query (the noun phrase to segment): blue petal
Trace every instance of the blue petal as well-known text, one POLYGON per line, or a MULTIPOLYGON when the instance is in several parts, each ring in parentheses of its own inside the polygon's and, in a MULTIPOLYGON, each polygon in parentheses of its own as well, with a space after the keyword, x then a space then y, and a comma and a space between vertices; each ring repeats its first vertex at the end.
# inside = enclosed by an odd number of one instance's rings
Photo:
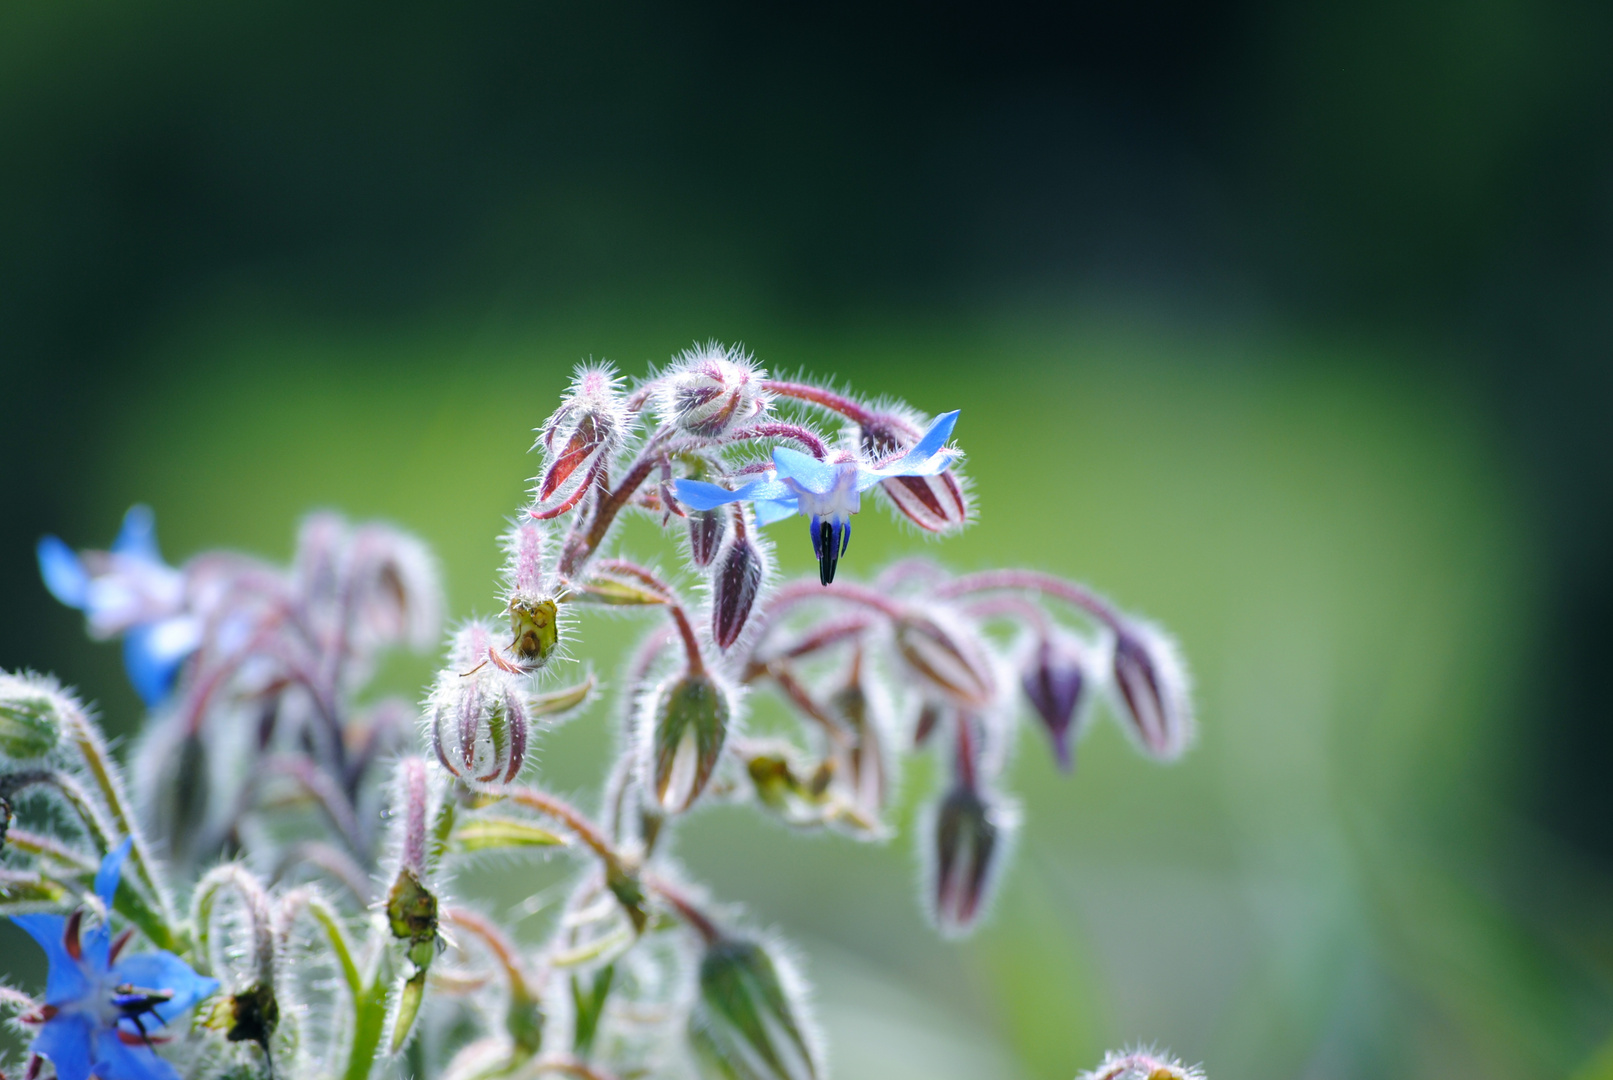
POLYGON ((31 936, 45 951, 49 965, 45 1000, 47 1004, 59 1006, 84 999, 91 991, 92 986, 82 967, 66 950, 64 939, 66 920, 63 916, 45 914, 11 915, 12 922, 31 936))
POLYGON ((96 874, 93 890, 110 912, 120 880, 123 865, 132 848, 132 837, 127 837, 103 858, 96 874))
POLYGON ((808 455, 786 447, 776 447, 773 452, 773 460, 779 476, 787 478, 806 491, 821 495, 827 494, 834 488, 837 477, 836 468, 808 455))
POLYGON ((81 560, 64 542, 54 535, 47 535, 39 540, 36 551, 41 574, 46 587, 57 600, 67 606, 81 609, 86 605, 90 578, 81 560))
POLYGON ((145 1044, 126 1045, 111 1032, 103 1033, 96 1039, 95 1074, 98 1080, 180 1080, 179 1073, 145 1044))
POLYGON ((915 446, 908 451, 903 460, 917 464, 931 457, 943 448, 950 438, 959 414, 959 409, 937 416, 915 446))
POLYGON ((798 513, 798 499, 793 496, 784 499, 757 501, 754 505, 758 524, 764 526, 798 513))
POLYGON ((699 511, 709 510, 735 502, 762 499, 776 499, 790 495, 789 488, 775 480, 762 478, 750 482, 735 490, 731 491, 718 485, 700 481, 681 479, 673 481, 677 499, 690 508, 699 511))
MULTIPOLYGON (((81 1013, 72 1012, 60 1014, 45 1023, 30 1048, 32 1052, 48 1058, 54 1066, 58 1080, 88 1080, 93 1064, 92 1047, 97 1041, 97 1026, 90 1016, 81 1013)), ((108 1073, 107 1080, 113 1080, 108 1073)))
POLYGON ((126 514, 119 534, 112 544, 111 550, 115 553, 158 563, 162 561, 155 537, 153 511, 147 506, 138 504, 131 507, 126 514))
POLYGON ((177 616, 153 623, 131 627, 124 639, 124 660, 128 677, 142 699, 149 706, 155 706, 165 699, 172 687, 181 664, 198 646, 198 634, 195 621, 187 616, 177 616))
POLYGON ((196 974, 182 959, 164 950, 127 956, 112 968, 112 982, 129 983, 142 988, 172 990, 174 997, 158 1007, 158 1020, 167 1024, 198 1002, 217 992, 219 988, 218 980, 196 974))

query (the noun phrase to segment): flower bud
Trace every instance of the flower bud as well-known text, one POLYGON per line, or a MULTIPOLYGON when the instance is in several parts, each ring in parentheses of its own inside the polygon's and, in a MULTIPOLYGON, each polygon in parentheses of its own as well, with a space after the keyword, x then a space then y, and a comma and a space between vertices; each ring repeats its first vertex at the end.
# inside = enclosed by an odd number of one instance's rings
POLYGON ((1006 858, 1006 847, 1016 823, 1012 808, 987 791, 960 780, 941 801, 935 812, 933 831, 933 861, 932 916, 943 935, 958 936, 971 932, 986 909, 1006 858))
POLYGON ((545 449, 546 461, 534 487, 535 504, 529 512, 534 519, 554 518, 577 505, 620 441, 626 418, 614 375, 610 367, 585 367, 578 370, 566 399, 540 430, 539 444, 545 449))
POLYGON ((385 524, 367 524, 355 530, 349 547, 348 588, 352 590, 352 608, 362 642, 369 647, 401 641, 416 649, 427 649, 440 631, 442 600, 438 569, 428 548, 417 538, 385 524))
POLYGON ((757 417, 768 408, 769 397, 761 386, 766 373, 757 369, 751 357, 738 347, 728 348, 714 342, 681 354, 663 380, 657 395, 657 410, 664 422, 690 434, 707 438, 716 438, 757 417))
POLYGON ((484 783, 513 780, 524 763, 530 722, 525 698, 518 680, 500 665, 487 627, 473 622, 458 634, 449 667, 441 672, 427 702, 433 746, 442 766, 459 779, 484 783))
POLYGON ((735 520, 735 536, 718 561, 712 584, 712 634, 719 648, 727 650, 739 639, 766 576, 767 566, 765 552, 750 538, 741 513, 735 520))
POLYGON ((1076 1080, 1205 1080, 1205 1075, 1200 1068, 1184 1066, 1179 1060, 1149 1052, 1118 1052, 1110 1051, 1096 1069, 1081 1074, 1076 1080))
POLYGON ((521 591, 513 594, 509 599, 508 608, 512 638, 508 651, 524 669, 534 671, 544 666, 558 649, 560 639, 558 606, 553 598, 521 591))
POLYGON ((919 682, 945 699, 969 709, 983 709, 995 695, 995 684, 983 645, 965 618, 955 611, 947 610, 936 618, 912 611, 895 622, 895 639, 899 655, 919 682))
POLYGON ((715 510, 692 511, 687 515, 690 558, 695 566, 703 569, 712 563, 725 537, 728 514, 724 509, 715 510))
POLYGON ((815 1080, 819 1075, 816 1053, 801 1017, 805 1014, 800 993, 790 970, 777 963, 760 944, 738 939, 720 938, 708 946, 699 971, 699 999, 690 1017, 690 1040, 703 1074, 716 1080, 815 1080))
POLYGON ((888 793, 887 769, 883 742, 873 703, 861 677, 861 657, 858 653, 846 685, 830 697, 828 704, 831 711, 845 725, 849 738, 836 750, 837 780, 845 789, 850 800, 876 820, 883 811, 888 793))
POLYGON ((37 676, 0 674, 0 755, 17 761, 45 757, 55 750, 62 740, 64 707, 72 707, 53 680, 37 676))
POLYGON ((1024 693, 1049 734, 1059 767, 1068 773, 1073 766, 1072 744, 1084 723, 1088 698, 1085 653, 1075 642, 1062 636, 1042 638, 1032 651, 1022 672, 1021 683, 1024 693))
POLYGON ((1191 740, 1194 728, 1188 677, 1175 643, 1161 631, 1149 624, 1133 622, 1119 632, 1114 643, 1113 680, 1120 706, 1145 752, 1162 761, 1174 760, 1182 754, 1191 740))
POLYGON ((727 691, 707 673, 686 673, 668 680, 652 697, 649 724, 649 787, 661 807, 674 812, 688 809, 708 783, 722 751, 729 723, 731 710, 727 691))
MULTIPOLYGON (((953 467, 931 476, 912 476, 890 477, 880 483, 879 488, 900 514, 925 531, 939 533, 956 531, 968 523, 972 509, 966 482, 953 467)), ((892 414, 875 414, 857 428, 858 444, 864 456, 875 463, 885 462, 905 452, 917 443, 924 427, 916 417, 910 419, 892 414)))

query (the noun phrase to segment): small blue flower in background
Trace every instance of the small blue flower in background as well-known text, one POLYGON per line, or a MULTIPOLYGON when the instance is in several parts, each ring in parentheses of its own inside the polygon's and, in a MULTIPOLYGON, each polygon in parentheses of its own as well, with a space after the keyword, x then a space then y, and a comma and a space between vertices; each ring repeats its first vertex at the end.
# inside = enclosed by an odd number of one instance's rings
POLYGON ((184 576, 162 560, 155 538, 154 517, 149 507, 138 505, 128 510, 119 534, 110 551, 76 554, 56 536, 43 536, 36 549, 45 587, 63 604, 85 611, 91 634, 100 639, 124 634, 124 660, 131 682, 147 705, 158 705, 170 692, 181 664, 196 648, 201 634, 197 619, 184 612, 184 576))
POLYGON ((693 510, 702 511, 738 501, 754 502, 759 523, 765 525, 797 513, 808 517, 815 556, 819 562, 821 583, 832 583, 838 562, 850 542, 850 515, 860 512, 860 493, 892 477, 936 475, 952 465, 958 453, 945 448, 959 414, 956 410, 937 417, 914 446, 897 461, 876 469, 854 460, 825 462, 786 447, 775 447, 770 473, 733 491, 711 483, 681 479, 674 482, 678 499, 693 510))
POLYGON ((128 839, 103 859, 95 879, 95 890, 108 914, 93 930, 81 931, 81 911, 67 917, 44 914, 10 916, 13 922, 35 939, 45 951, 50 965, 41 1028, 30 1051, 51 1061, 60 1080, 88 1080, 92 1073, 100 1080, 178 1080, 178 1073, 152 1050, 148 1034, 218 990, 218 981, 197 975, 182 959, 165 951, 141 953, 119 960, 117 954, 126 938, 113 943, 109 919, 123 864, 132 843, 128 839))

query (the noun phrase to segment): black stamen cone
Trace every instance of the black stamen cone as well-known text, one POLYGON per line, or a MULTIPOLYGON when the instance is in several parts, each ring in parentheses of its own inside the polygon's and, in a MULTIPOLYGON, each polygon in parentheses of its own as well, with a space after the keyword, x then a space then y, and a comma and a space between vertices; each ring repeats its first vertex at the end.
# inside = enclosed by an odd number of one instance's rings
POLYGON ((821 584, 827 586, 833 581, 840 554, 839 548, 835 541, 832 525, 829 521, 820 521, 815 545, 819 558, 821 584))

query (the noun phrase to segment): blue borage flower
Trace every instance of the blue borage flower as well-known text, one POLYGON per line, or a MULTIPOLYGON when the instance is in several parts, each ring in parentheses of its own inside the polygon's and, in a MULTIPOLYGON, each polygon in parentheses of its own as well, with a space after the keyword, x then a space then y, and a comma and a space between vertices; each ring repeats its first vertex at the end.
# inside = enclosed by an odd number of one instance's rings
POLYGON ((904 456, 885 466, 871 467, 853 458, 825 462, 785 446, 773 449, 773 467, 766 475, 732 491, 712 483, 683 479, 675 481, 676 497, 692 510, 702 511, 738 501, 754 502, 758 521, 764 525, 798 513, 808 517, 814 552, 820 567, 820 581, 825 585, 832 583, 837 565, 850 541, 850 516, 859 512, 862 492, 893 477, 936 475, 952 465, 959 452, 945 448, 960 413, 955 409, 936 418, 918 441, 904 456))
POLYGON ((149 707, 160 703, 171 689, 181 664, 198 647, 201 626, 193 616, 184 612, 184 576, 162 560, 155 537, 153 514, 148 506, 136 505, 127 512, 120 531, 109 552, 76 554, 59 538, 50 534, 38 541, 37 554, 44 585, 61 603, 86 612, 92 634, 98 637, 124 636, 124 662, 132 684, 149 707))
POLYGON ((59 1080, 87 1080, 92 1074, 100 1080, 179 1080, 177 1071, 153 1051, 149 1034, 218 990, 219 981, 196 974, 181 958, 162 950, 117 959, 127 936, 113 940, 109 919, 124 862, 133 842, 127 839, 102 860, 93 886, 107 913, 98 927, 82 931, 82 910, 67 917, 45 914, 11 916, 13 922, 34 938, 46 952, 49 965, 44 1009, 37 1019, 42 1025, 30 1051, 52 1061, 59 1080))

